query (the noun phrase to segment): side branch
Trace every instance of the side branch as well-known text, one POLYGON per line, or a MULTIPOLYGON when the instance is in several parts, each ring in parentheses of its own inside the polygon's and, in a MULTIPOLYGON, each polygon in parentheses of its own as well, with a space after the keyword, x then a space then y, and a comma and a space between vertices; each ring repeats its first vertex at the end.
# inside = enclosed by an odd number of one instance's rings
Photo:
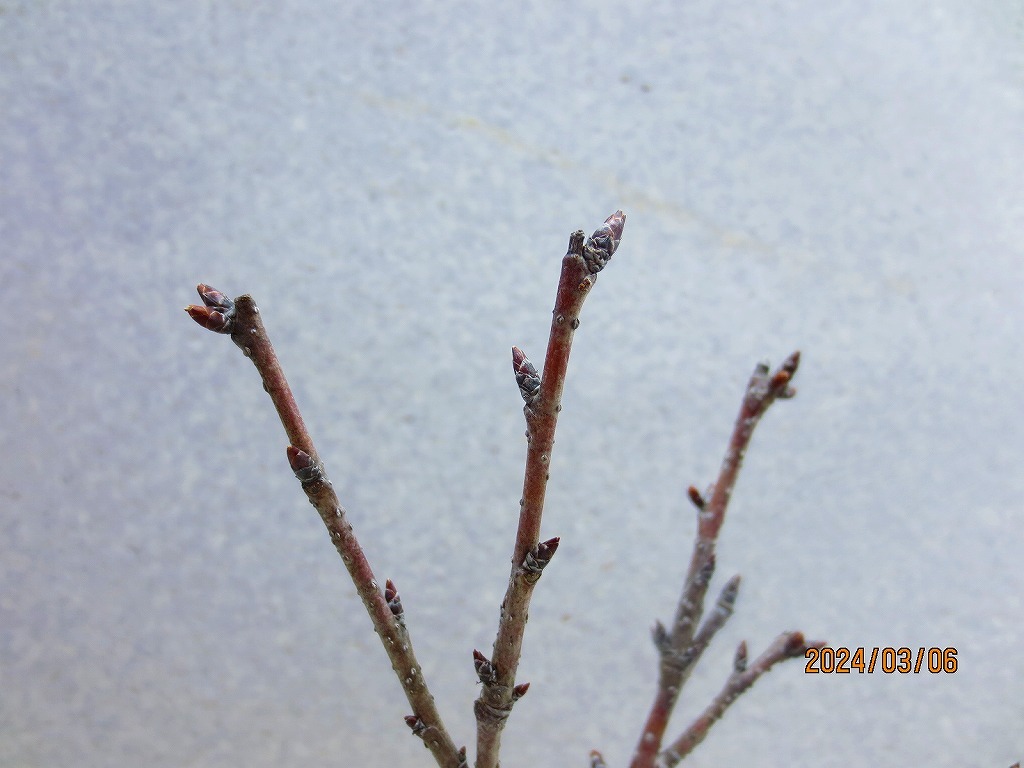
POLYGON ((540 543, 540 531, 553 444, 573 335, 579 324, 579 313, 600 272, 613 255, 621 239, 626 216, 618 210, 589 239, 580 231, 571 234, 568 251, 563 259, 543 371, 538 382, 536 369, 518 348, 513 348, 513 363, 520 391, 527 403, 525 409, 528 447, 519 521, 508 588, 502 605, 498 631, 489 663, 493 669, 493 679, 486 680, 475 706, 477 721, 477 745, 476 768, 497 768, 501 734, 515 699, 515 681, 532 592, 543 567, 554 553, 551 541, 540 543))
POLYGON ((413 721, 413 733, 420 736, 441 768, 466 768, 465 750, 456 747, 443 724, 414 653, 406 626, 401 601, 393 584, 389 579, 384 590, 380 588, 343 508, 319 458, 252 297, 247 295, 232 301, 216 290, 201 284, 198 289, 205 306, 191 306, 185 309, 200 325, 217 332, 228 334, 255 366, 282 422, 290 444, 287 449, 288 462, 311 503, 320 515, 368 613, 415 715, 406 717, 406 722, 413 721))
POLYGON ((729 582, 719 601, 719 608, 697 632, 703 613, 707 590, 714 572, 716 543, 747 448, 760 419, 775 400, 793 397, 796 391, 789 385, 799 365, 799 352, 793 352, 773 374, 766 363, 759 363, 750 377, 718 477, 708 499, 694 487, 688 488, 688 496, 698 510, 698 526, 687 574, 671 630, 657 623, 653 634, 660 658, 659 677, 657 692, 629 768, 652 768, 661 746, 665 731, 681 690, 712 636, 728 617, 739 585, 738 577, 729 582))
POLYGON ((825 644, 821 642, 806 642, 801 632, 787 632, 780 635, 751 666, 747 667, 747 653, 745 641, 740 644, 735 655, 734 669, 721 691, 704 711, 657 759, 656 768, 671 768, 683 759, 704 739, 712 725, 720 718, 731 704, 759 678, 776 664, 787 659, 803 657, 808 648, 821 648, 825 644))

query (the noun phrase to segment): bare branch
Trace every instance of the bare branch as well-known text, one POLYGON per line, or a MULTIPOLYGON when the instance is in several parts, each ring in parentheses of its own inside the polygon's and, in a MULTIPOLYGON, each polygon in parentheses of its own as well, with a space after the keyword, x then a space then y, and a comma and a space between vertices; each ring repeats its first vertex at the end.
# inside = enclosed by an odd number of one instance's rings
POLYGON ((385 590, 381 590, 315 449, 252 297, 246 295, 232 301, 208 286, 200 285, 198 289, 205 306, 190 306, 186 310, 200 325, 220 333, 230 333, 232 339, 255 366, 281 420, 290 443, 286 451, 289 464, 311 503, 320 515, 369 615, 415 714, 405 717, 415 736, 420 736, 441 768, 458 768, 466 765, 465 751, 456 748, 439 715, 414 652, 404 620, 404 613, 394 585, 388 580, 385 590))
POLYGON ((610 260, 620 242, 625 220, 624 214, 617 210, 588 240, 580 230, 571 235, 567 254, 563 258, 543 372, 537 387, 536 370, 519 348, 513 348, 513 363, 520 391, 527 403, 524 409, 527 425, 528 448, 519 522, 508 588, 501 609, 501 615, 491 660, 496 673, 494 682, 485 683, 474 707, 477 720, 477 743, 476 768, 497 768, 501 734, 514 702, 515 677, 521 655, 522 644, 532 592, 557 543, 557 538, 541 544, 539 537, 555 431, 572 341, 583 303, 597 279, 597 274, 610 260))
POLYGON ((787 632, 780 635, 750 667, 746 663, 746 644, 742 642, 737 650, 733 671, 722 690, 698 718, 663 752, 659 755, 655 764, 656 768, 671 768, 692 751, 705 737, 710 728, 724 713, 731 704, 758 679, 776 664, 790 658, 803 657, 809 647, 821 648, 825 644, 820 642, 807 643, 801 632, 787 632))
MULTIPOLYGON (((694 485, 688 488, 687 495, 698 511, 698 526, 687 575, 671 630, 662 627, 656 639, 660 656, 658 689, 629 768, 652 768, 681 689, 693 668, 693 663, 728 616, 727 611, 721 619, 709 619, 695 639, 695 633, 702 617, 707 590, 714 571, 716 543, 743 460, 757 423, 776 399, 792 397, 796 391, 789 386, 799 364, 799 352, 793 352, 773 374, 766 362, 757 365, 748 383, 717 481, 707 494, 701 494, 694 485)), ((739 581, 736 577, 734 587, 738 589, 739 581)))

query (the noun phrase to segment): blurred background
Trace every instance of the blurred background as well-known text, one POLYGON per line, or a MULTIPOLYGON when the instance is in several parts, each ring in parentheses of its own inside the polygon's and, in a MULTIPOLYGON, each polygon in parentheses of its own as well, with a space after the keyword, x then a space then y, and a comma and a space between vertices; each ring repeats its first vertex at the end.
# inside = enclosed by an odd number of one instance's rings
POLYGON ((227 339, 203 331, 182 312, 198 282, 256 297, 316 442, 378 576, 398 583, 417 652, 456 742, 474 745, 472 648, 489 652, 508 575, 525 451, 520 397, 510 367, 511 344, 542 361, 560 260, 573 229, 592 231, 618 207, 628 214, 623 243, 586 303, 571 360, 543 533, 563 541, 534 598, 519 679, 533 683, 505 731, 503 765, 583 766, 594 747, 614 766, 626 765, 654 692, 657 662, 649 627, 672 617, 695 527, 685 488, 712 481, 753 364, 803 350, 797 399, 775 405, 756 435, 723 532, 714 586, 743 573, 738 608, 687 687, 669 733, 679 733, 721 687, 740 639, 758 654, 780 631, 798 629, 835 647, 955 647, 956 674, 805 675, 802 660, 777 667, 732 707, 687 765, 1007 766, 1024 756, 1021 416, 1024 180, 1024 5, 990 0, 565 3, 230 3, 0 2, 0 744, 2 766, 427 766, 432 759, 401 721, 409 708, 336 553, 286 465, 284 434, 252 366, 227 339))

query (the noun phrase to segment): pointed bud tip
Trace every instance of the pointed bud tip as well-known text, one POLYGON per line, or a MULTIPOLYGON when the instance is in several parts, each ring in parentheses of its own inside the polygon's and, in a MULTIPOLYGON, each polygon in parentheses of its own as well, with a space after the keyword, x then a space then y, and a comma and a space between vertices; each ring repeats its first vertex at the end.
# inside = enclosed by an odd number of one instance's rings
POLYGON ((295 473, 309 468, 312 464, 312 459, 309 454, 294 446, 289 445, 286 450, 286 454, 291 468, 295 473))
POLYGON ((608 217, 605 222, 612 230, 615 240, 620 241, 624 227, 626 216, 622 210, 618 210, 608 217))
POLYGON ((211 331, 226 334, 231 332, 231 318, 220 312, 207 306, 189 305, 184 309, 196 323, 211 331))
POLYGON ((691 485, 687 490, 688 496, 692 504, 699 510, 704 510, 706 503, 704 498, 701 493, 695 486, 691 485))
POLYGON ((784 362, 782 366, 783 370, 789 371, 791 377, 796 371, 798 369, 801 357, 801 352, 798 350, 792 353, 784 362))

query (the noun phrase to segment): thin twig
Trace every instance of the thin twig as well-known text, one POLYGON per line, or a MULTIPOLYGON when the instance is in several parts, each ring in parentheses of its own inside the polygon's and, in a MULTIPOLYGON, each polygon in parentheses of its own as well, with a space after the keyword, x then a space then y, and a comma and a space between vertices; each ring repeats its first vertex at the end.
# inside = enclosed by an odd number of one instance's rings
POLYGON ((563 258, 543 372, 538 385, 536 370, 519 348, 513 348, 513 363, 520 390, 525 400, 528 448, 519 522, 508 588, 501 609, 501 616, 491 659, 487 660, 489 676, 481 676, 483 687, 474 707, 477 720, 477 743, 476 768, 497 768, 501 735, 512 706, 517 698, 515 680, 532 592, 543 568, 553 555, 558 539, 540 543, 540 530, 554 438, 567 366, 574 332, 578 326, 580 310, 599 272, 613 255, 621 238, 626 216, 618 210, 587 240, 581 230, 571 234, 567 255, 563 258))
POLYGON ((734 668, 722 690, 701 714, 657 759, 655 768, 671 768, 690 753, 705 737, 711 727, 724 713, 731 704, 759 678, 776 664, 787 659, 803 657, 808 648, 821 648, 825 644, 820 642, 807 643, 801 632, 786 632, 777 637, 772 643, 752 665, 747 666, 746 659, 747 655, 745 642, 740 644, 735 655, 734 668))
POLYGON ((259 311, 251 296, 245 295, 233 301, 214 289, 201 284, 198 289, 205 306, 190 306, 185 309, 198 323, 213 331, 228 334, 255 366, 281 420, 288 438, 287 459, 310 502, 317 510, 354 583, 414 713, 404 719, 415 735, 419 736, 442 768, 466 768, 466 753, 455 746, 440 717, 412 647, 400 599, 393 583, 389 579, 384 590, 380 588, 320 460, 260 317, 259 311))
POLYGON ((698 643, 694 637, 702 616, 707 589, 714 571, 716 543, 745 454, 757 423, 775 400, 795 396, 795 391, 789 384, 799 365, 799 352, 793 352, 773 374, 766 363, 758 364, 750 379, 718 477, 709 498, 692 487, 688 489, 689 498, 698 508, 698 527, 687 575, 671 631, 658 624, 654 634, 660 657, 658 689, 629 768, 652 768, 661 746, 668 723, 682 687, 717 627, 713 626, 701 631, 698 643))

